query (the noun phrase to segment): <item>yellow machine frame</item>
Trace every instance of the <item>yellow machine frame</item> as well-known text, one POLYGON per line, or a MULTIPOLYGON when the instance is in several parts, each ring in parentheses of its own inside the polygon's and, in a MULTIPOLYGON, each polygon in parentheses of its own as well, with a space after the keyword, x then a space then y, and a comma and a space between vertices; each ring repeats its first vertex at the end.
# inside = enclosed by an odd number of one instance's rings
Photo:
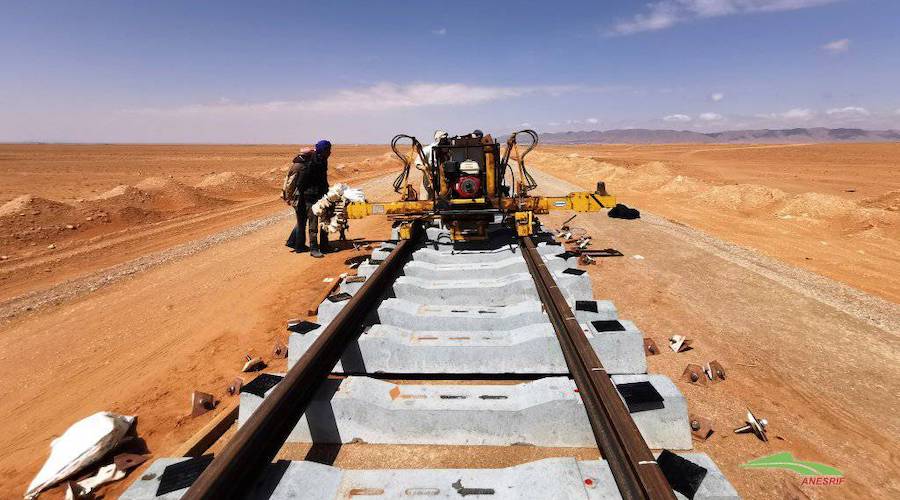
MULTIPOLYGON (((386 216, 399 222, 399 238, 409 239, 411 222, 419 220, 441 220, 449 229, 453 241, 471 241, 487 239, 487 226, 483 215, 485 210, 491 210, 504 215, 507 221, 512 222, 519 237, 532 235, 534 214, 545 214, 553 210, 567 210, 579 212, 594 212, 615 206, 616 198, 608 194, 603 183, 598 183, 596 192, 572 192, 565 196, 529 196, 527 192, 538 186, 525 170, 524 158, 537 144, 537 133, 528 129, 512 133, 507 141, 505 153, 495 158, 499 151, 490 135, 478 136, 479 144, 484 146, 484 165, 494 165, 496 161, 506 164, 510 158, 516 162, 518 169, 514 196, 498 196, 498 184, 503 181, 498 179, 494 168, 485 168, 485 196, 476 198, 452 198, 448 197, 449 185, 442 181, 438 193, 433 192, 437 184, 427 168, 418 168, 423 173, 423 185, 428 192, 430 199, 418 200, 419 194, 410 181, 411 166, 418 157, 423 165, 428 163, 422 145, 414 137, 403 134, 398 135, 391 141, 391 148, 404 165, 404 170, 395 182, 394 188, 400 195, 400 201, 382 202, 356 202, 345 206, 348 219, 357 219, 374 215, 386 216), (516 138, 519 133, 532 135, 534 142, 521 152, 516 138), (398 149, 398 140, 410 139, 410 148, 407 154, 402 154, 398 149), (450 204, 437 211, 434 198, 439 198, 450 204)), ((445 177, 442 162, 436 173, 441 180, 445 177)))
MULTIPOLYGON (((534 197, 492 199, 484 198, 451 200, 452 205, 464 206, 468 204, 481 205, 486 203, 502 212, 513 216, 516 223, 517 235, 527 236, 532 234, 532 226, 533 214, 546 214, 553 210, 566 210, 578 212, 595 212, 616 206, 615 196, 593 192, 573 192, 565 196, 549 197, 532 196, 534 197)), ((431 212, 434 202, 430 200, 418 200, 414 201, 370 202, 355 202, 346 206, 348 219, 356 219, 377 215, 407 219, 426 219, 440 216, 431 212)), ((458 241, 478 238, 466 238, 464 234, 453 234, 454 240, 458 241)), ((404 232, 401 224, 401 239, 404 239, 404 232)))

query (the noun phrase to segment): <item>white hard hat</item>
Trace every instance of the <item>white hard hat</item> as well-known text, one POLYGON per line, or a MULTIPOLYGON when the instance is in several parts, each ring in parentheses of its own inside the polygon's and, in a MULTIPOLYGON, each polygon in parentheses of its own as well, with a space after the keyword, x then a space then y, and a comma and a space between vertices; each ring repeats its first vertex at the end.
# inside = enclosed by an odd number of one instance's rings
POLYGON ((435 141, 439 141, 444 138, 446 138, 450 135, 447 132, 441 129, 437 129, 434 134, 434 139, 435 141))

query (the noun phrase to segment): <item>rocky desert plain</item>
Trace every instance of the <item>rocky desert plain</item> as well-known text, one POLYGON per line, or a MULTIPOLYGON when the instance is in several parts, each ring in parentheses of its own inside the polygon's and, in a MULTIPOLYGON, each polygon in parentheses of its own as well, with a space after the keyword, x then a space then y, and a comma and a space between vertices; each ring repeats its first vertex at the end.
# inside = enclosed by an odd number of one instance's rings
MULTIPOLYGON (((642 219, 627 222, 600 214, 580 215, 571 223, 594 237, 594 248, 616 248, 625 254, 588 267, 597 297, 612 299, 622 313, 663 347, 671 334, 684 334, 695 341, 692 351, 648 357, 649 371, 671 376, 688 400, 690 411, 712 419, 716 431, 708 441, 695 441, 693 449, 710 454, 744 498, 900 498, 898 478, 900 366, 900 143, 877 144, 731 145, 541 145, 528 159, 544 193, 592 188, 601 179, 620 202, 642 210, 642 219), (846 478, 841 485, 806 485, 792 472, 741 468, 747 460, 782 451, 839 468, 846 478), (728 371, 727 381, 703 389, 679 379, 686 364, 719 360, 728 371), (734 433, 748 408, 769 421, 769 443, 734 433)), ((272 373, 285 370, 284 361, 270 359, 273 342, 286 340, 285 320, 303 316, 328 279, 346 270, 367 251, 347 246, 319 261, 289 252, 283 244, 295 220, 279 197, 282 177, 299 146, 0 144, 0 388, 0 498, 18 498, 48 455, 51 440, 79 419, 102 410, 137 416, 137 432, 152 457, 168 457, 234 399, 224 392, 248 354, 264 356, 272 373), (188 417, 190 393, 198 389, 221 399, 220 409, 195 418, 188 417)), ((336 450, 333 464, 345 467, 500 467, 554 455, 598 456, 596 449, 391 447, 351 444, 336 450)), ((334 147, 329 180, 363 188, 370 199, 391 198, 390 182, 400 166, 384 145, 334 147)), ((372 218, 353 222, 348 237, 378 240, 388 236, 389 222, 372 218)), ((141 473, 141 468, 101 491, 109 499, 122 492, 141 473)), ((541 219, 553 228, 569 216, 556 212, 541 219)), ((284 450, 284 457, 303 458, 304 450, 284 450)), ((43 497, 63 498, 58 486, 43 497)))

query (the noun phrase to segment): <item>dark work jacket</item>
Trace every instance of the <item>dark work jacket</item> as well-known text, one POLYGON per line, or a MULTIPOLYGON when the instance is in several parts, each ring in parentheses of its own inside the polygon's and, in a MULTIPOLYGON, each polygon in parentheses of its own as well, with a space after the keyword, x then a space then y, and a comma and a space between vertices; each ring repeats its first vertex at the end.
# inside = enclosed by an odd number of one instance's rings
POLYGON ((303 152, 294 158, 292 168, 296 168, 299 173, 296 192, 300 197, 304 198, 304 202, 310 204, 314 203, 326 194, 329 186, 327 176, 327 159, 323 159, 318 155, 314 153, 303 152))

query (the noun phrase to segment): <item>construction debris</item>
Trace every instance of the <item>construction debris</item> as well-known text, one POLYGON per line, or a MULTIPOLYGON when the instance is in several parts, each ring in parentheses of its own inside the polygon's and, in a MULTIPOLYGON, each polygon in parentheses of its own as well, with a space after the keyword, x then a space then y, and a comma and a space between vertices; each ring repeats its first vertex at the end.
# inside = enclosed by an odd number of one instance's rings
POLYGON ((686 351, 691 349, 692 340, 688 339, 684 336, 680 335, 674 335, 669 338, 670 347, 673 351, 677 353, 686 351))
POLYGON ((66 494, 68 498, 71 491, 74 499, 87 498, 101 485, 123 479, 126 475, 126 471, 118 468, 116 464, 112 463, 104 466, 99 469, 96 475, 87 478, 77 482, 75 488, 70 481, 66 494))
POLYGON ((682 375, 682 379, 692 384, 706 387, 708 382, 717 383, 725 380, 726 376, 724 368, 718 361, 713 360, 701 367, 700 365, 691 363, 687 365, 682 375))
POLYGON ((692 436, 703 441, 707 440, 713 433, 714 429, 710 420, 704 417, 692 413, 689 417, 692 436))
POLYGON ((69 480, 66 484, 65 500, 77 500, 88 497, 89 493, 83 488, 76 483, 69 480))
POLYGON ((314 301, 309 307, 307 311, 307 316, 313 316, 317 314, 319 305, 336 290, 344 278, 348 275, 344 273, 336 278, 327 278, 322 281, 326 283, 326 286, 323 291, 314 301))
POLYGON ((239 394, 244 384, 244 380, 237 376, 227 388, 226 391, 229 395, 234 396, 239 394))
POLYGON ((191 411, 190 416, 195 417, 202 415, 215 408, 216 402, 213 395, 198 391, 193 391, 191 398, 191 411))
POLYGON ((98 412, 77 422, 67 429, 64 434, 51 442, 51 452, 47 461, 29 485, 25 494, 26 499, 36 498, 40 492, 78 472, 101 458, 117 446, 133 424, 135 417, 120 415, 108 412, 98 412))
POLYGON ((660 354, 659 348, 653 339, 646 336, 643 340, 645 353, 648 355, 655 355, 660 354))
POLYGON ((558 233, 562 232, 567 231, 570 229, 568 225, 569 223, 577 217, 577 214, 574 214, 565 221, 563 223, 558 231, 558 233))
POLYGON ((708 383, 708 379, 704 371, 703 367, 697 364, 688 364, 682 374, 681 378, 691 384, 705 387, 708 383))
POLYGON ((267 367, 266 363, 262 359, 258 357, 254 358, 249 354, 245 355, 246 361, 242 368, 242 372, 252 372, 261 370, 267 367))
POLYGON ((595 259, 588 255, 581 255, 578 260, 579 264, 584 265, 591 265, 595 263, 595 259))
POLYGON ((128 453, 120 453, 114 457, 113 461, 117 468, 126 471, 138 466, 146 461, 147 457, 138 454, 128 453))
POLYGON ((708 363, 704 368, 704 372, 712 383, 717 383, 726 380, 726 374, 723 366, 717 361, 713 360, 708 363))
POLYGON ((766 419, 757 419, 749 409, 746 415, 746 425, 740 427, 734 430, 735 433, 752 433, 757 436, 757 438, 767 443, 768 439, 766 434, 768 423, 766 419))
POLYGON ((99 486, 122 479, 127 475, 127 471, 137 466, 146 461, 146 456, 124 453, 116 456, 113 462, 100 468, 95 475, 81 480, 77 482, 68 481, 65 496, 66 500, 77 500, 94 498, 93 494, 99 486))
POLYGON ((609 248, 604 249, 573 249, 574 252, 580 255, 586 255, 592 257, 620 257, 625 255, 623 253, 615 249, 609 248))
POLYGON ((288 346, 281 342, 276 340, 273 349, 273 358, 278 359, 283 359, 287 358, 288 352, 288 346))

